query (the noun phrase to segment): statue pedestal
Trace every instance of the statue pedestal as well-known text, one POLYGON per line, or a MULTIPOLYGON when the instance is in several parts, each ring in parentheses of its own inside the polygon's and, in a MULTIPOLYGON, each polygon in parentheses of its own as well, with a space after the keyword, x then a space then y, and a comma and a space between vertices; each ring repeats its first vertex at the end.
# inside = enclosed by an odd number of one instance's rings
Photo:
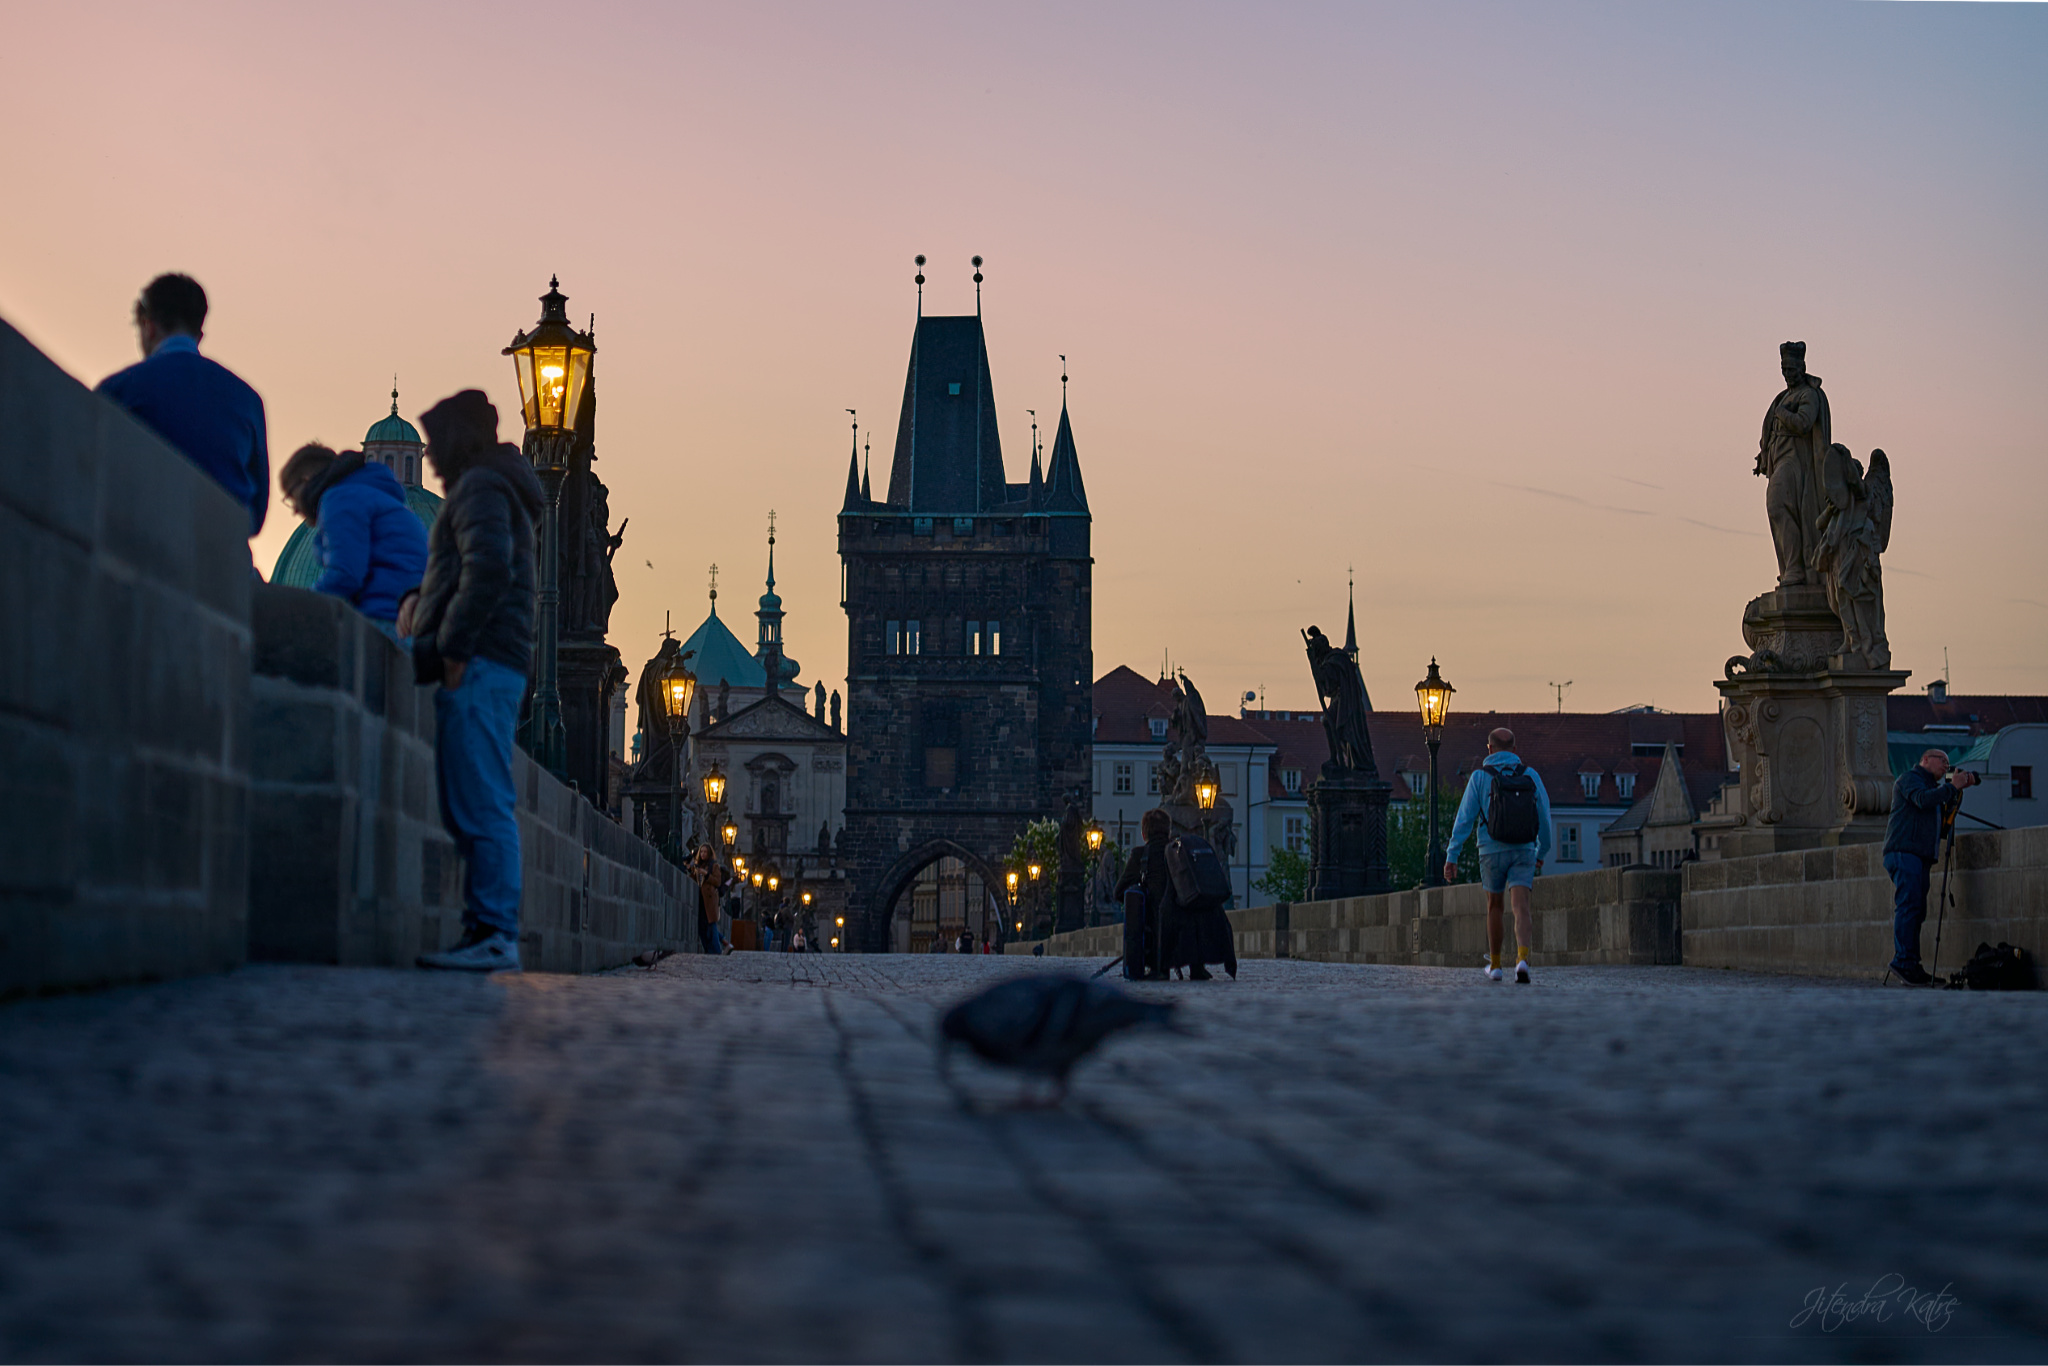
POLYGON ((1907 679, 1908 671, 1868 668, 1865 658, 1841 655, 1842 631, 1821 587, 1781 588, 1754 599, 1744 611, 1743 634, 1753 653, 1729 659, 1718 682, 1730 761, 1740 774, 1696 825, 1702 859, 1725 858, 1882 840, 1892 801, 1893 783, 1886 746, 1887 696, 1907 679))
POLYGON ((1308 788, 1307 799, 1312 824, 1312 865, 1307 895, 1311 901, 1387 892, 1390 886, 1387 845, 1387 809, 1391 786, 1371 774, 1326 773, 1308 788))
POLYGON ((610 697, 625 673, 616 649, 600 640, 563 639, 558 646, 559 687, 566 740, 566 776, 593 805, 608 811, 616 794, 608 793, 611 712, 610 697))

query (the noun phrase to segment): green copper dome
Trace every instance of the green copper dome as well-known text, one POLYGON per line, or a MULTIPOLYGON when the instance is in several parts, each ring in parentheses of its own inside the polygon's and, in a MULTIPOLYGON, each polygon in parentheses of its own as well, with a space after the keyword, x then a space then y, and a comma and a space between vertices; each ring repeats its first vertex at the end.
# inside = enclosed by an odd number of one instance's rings
POLYGON ((398 415, 398 392, 393 387, 391 412, 369 428, 364 439, 365 444, 376 443, 407 443, 421 446, 423 442, 415 426, 398 415))

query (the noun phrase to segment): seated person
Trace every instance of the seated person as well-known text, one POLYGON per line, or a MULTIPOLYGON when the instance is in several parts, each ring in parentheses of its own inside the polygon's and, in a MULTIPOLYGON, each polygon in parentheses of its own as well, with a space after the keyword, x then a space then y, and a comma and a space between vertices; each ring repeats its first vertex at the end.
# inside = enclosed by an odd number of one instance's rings
POLYGON ((401 601, 419 588, 429 553, 425 528, 406 503, 403 490, 389 468, 354 451, 339 454, 317 442, 298 448, 279 473, 286 504, 317 528, 316 547, 322 571, 314 590, 346 599, 394 640, 401 601))

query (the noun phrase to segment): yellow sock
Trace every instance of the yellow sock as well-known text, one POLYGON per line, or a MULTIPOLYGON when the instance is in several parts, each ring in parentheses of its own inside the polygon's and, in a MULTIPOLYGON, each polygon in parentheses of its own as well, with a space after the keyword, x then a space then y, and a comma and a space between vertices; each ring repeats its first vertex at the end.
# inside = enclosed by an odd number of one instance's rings
POLYGON ((1496 970, 1500 969, 1502 955, 1498 952, 1494 952, 1489 954, 1490 967, 1496 970))
POLYGON ((1527 963, 1533 956, 1532 951, 1526 946, 1518 944, 1517 955, 1518 962, 1527 963))

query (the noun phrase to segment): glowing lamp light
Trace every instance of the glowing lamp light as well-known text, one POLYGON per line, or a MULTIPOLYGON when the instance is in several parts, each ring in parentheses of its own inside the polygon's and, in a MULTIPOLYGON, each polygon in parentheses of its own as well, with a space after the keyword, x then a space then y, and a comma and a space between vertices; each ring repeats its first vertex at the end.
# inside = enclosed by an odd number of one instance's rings
POLYGON ((1437 662, 1433 656, 1426 677, 1414 685, 1426 738, 1440 739, 1452 694, 1456 689, 1440 676, 1437 662))
POLYGON ((685 722, 697 685, 697 679, 685 662, 687 654, 695 652, 686 652, 674 658, 662 676, 662 697, 667 721, 672 732, 685 722))
MULTIPOLYGON (((707 804, 716 805, 722 802, 727 780, 715 761, 703 776, 702 785, 705 800, 707 804)), ((730 844, 736 836, 736 828, 727 826, 733 833, 726 838, 725 842, 730 844)))
POLYGON ((1090 853, 1095 853, 1101 850, 1105 836, 1102 827, 1098 824, 1090 824, 1085 833, 1086 844, 1090 853))
POLYGON ((729 821, 722 827, 721 834, 723 844, 729 848, 735 844, 738 832, 735 824, 729 821))
POLYGON ((839 946, 840 941, 838 937, 835 936, 830 939, 830 946, 835 948, 839 946))
POLYGON ((758 871, 752 874, 752 882, 756 889, 762 888, 764 881, 764 875, 758 871))
POLYGON ((843 916, 835 917, 835 926, 843 928, 846 919, 843 916))
POLYGON ((1015 924, 1015 931, 1021 934, 1023 926, 1021 921, 1017 921, 1015 924))
POLYGON ((521 397, 523 422, 528 431, 558 434, 573 427, 583 394, 588 384, 595 345, 588 334, 576 331, 567 320, 566 297, 559 292, 558 281, 551 278, 550 289, 541 299, 543 314, 533 330, 516 336, 502 353, 513 358, 521 397))
POLYGON ((801 894, 801 904, 808 908, 812 904, 813 896, 811 892, 807 890, 801 894))
POLYGON ((771 891, 779 889, 779 876, 772 875, 767 878, 768 887, 771 891))
POLYGON ((1041 864, 1033 863, 1028 866, 1028 873, 1031 880, 1035 881, 1039 879, 1041 875, 1041 864))
POLYGON ((733 865, 735 870, 740 876, 744 878, 747 870, 747 862, 744 856, 740 856, 736 855, 733 859, 733 865))

